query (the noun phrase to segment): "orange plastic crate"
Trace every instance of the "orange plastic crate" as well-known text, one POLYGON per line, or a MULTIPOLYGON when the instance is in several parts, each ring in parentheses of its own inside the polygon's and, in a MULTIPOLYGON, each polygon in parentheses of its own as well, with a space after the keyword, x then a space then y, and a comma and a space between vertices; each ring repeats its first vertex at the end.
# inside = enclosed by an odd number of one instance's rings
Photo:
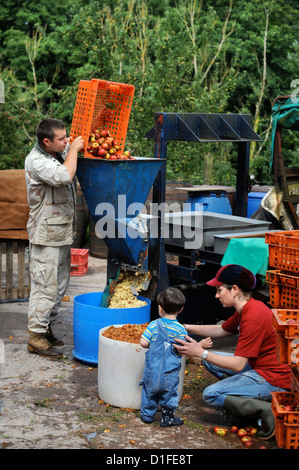
POLYGON ((71 249, 71 275, 80 276, 82 276, 86 274, 88 270, 88 260, 89 250, 87 249, 71 249))
POLYGON ((266 280, 268 284, 270 297, 270 303, 272 308, 299 309, 299 277, 283 273, 279 270, 271 270, 266 272, 266 280))
POLYGON ((291 389, 297 403, 297 406, 299 406, 299 369, 297 368, 292 368, 291 371, 291 389))
POLYGON ((296 406, 296 402, 294 396, 291 392, 272 392, 272 409, 275 419, 275 435, 277 444, 280 448, 291 449, 299 449, 299 411, 284 411, 281 407, 282 404, 284 406, 292 404, 296 406))
POLYGON ((124 148, 135 88, 133 85, 124 84, 102 80, 93 79, 90 81, 80 81, 77 93, 70 134, 70 143, 80 134, 83 138, 85 143, 84 150, 84 157, 90 158, 91 156, 86 149, 89 140, 90 132, 96 128, 109 130, 111 134, 119 143, 122 152, 124 148))
POLYGON ((299 273, 299 230, 292 231, 287 231, 267 233, 265 235, 265 241, 269 246, 269 266, 275 269, 279 269, 296 274, 299 273))
POLYGON ((278 360, 282 363, 287 364, 293 367, 299 367, 299 338, 290 338, 280 334, 276 334, 276 349, 278 360))
POLYGON ((274 329, 277 334, 282 334, 290 338, 299 338, 299 309, 273 309, 272 312, 273 313, 272 322, 274 329), (290 322, 297 322, 293 323, 290 322))

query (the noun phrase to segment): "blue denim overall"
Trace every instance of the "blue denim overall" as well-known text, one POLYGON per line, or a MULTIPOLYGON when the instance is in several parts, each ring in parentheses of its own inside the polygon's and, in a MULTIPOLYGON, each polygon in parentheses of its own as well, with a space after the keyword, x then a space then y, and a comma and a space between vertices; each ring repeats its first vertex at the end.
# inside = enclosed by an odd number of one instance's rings
POLYGON ((140 385, 143 385, 141 404, 141 418, 145 421, 149 422, 153 421, 159 404, 163 407, 167 407, 175 411, 178 406, 178 396, 179 374, 181 366, 181 357, 174 352, 173 344, 166 332, 161 319, 157 319, 157 336, 156 340, 145 354, 145 365, 143 374, 143 378, 140 385))

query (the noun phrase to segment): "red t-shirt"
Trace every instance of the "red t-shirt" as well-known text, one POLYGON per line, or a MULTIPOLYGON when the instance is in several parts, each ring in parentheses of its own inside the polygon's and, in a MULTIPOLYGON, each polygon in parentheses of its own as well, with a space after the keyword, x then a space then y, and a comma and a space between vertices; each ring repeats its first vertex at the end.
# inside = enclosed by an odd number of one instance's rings
POLYGON ((290 367, 286 364, 281 364, 278 360, 276 352, 276 334, 272 325, 272 311, 262 302, 254 299, 250 299, 241 310, 241 313, 236 312, 222 324, 222 328, 226 331, 233 334, 239 333, 235 355, 248 358, 249 363, 252 369, 256 370, 267 382, 274 386, 287 389, 291 389, 290 367))

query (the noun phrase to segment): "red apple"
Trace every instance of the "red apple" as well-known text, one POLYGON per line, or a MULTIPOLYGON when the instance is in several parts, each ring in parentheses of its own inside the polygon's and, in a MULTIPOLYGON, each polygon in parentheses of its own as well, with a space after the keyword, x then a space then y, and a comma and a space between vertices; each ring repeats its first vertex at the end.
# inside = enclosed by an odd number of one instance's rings
POLYGON ((253 446, 253 442, 250 438, 250 440, 243 443, 244 445, 244 447, 249 448, 253 446))
POLYGON ((109 134, 107 129, 102 129, 100 133, 101 135, 101 137, 107 137, 109 134))
POLYGON ((250 437, 247 435, 243 436, 241 438, 242 443, 244 443, 248 441, 252 441, 251 437, 250 437))
POLYGON ((219 426, 215 426, 214 428, 214 432, 217 433, 220 428, 219 426))
POLYGON ((230 432, 235 433, 239 432, 238 431, 238 427, 237 426, 233 426, 230 428, 230 432))
POLYGON ((110 149, 109 148, 109 147, 108 143, 104 142, 105 143, 101 144, 101 148, 105 149, 106 150, 110 149))
POLYGON ((253 436, 254 435, 257 433, 257 429, 253 427, 252 427, 249 433, 249 434, 253 436))
POLYGON ((241 428, 240 430, 239 428, 237 435, 238 433, 238 437, 242 438, 242 437, 247 435, 247 433, 245 429, 241 428))
POLYGON ((117 160, 117 159, 116 155, 110 155, 109 159, 112 160, 117 160))
POLYGON ((99 148, 98 152, 98 156, 103 157, 105 157, 106 153, 106 150, 102 148, 99 148))
POLYGON ((110 154, 112 155, 116 153, 116 150, 113 146, 109 151, 110 154))
POLYGON ((284 407, 284 411, 291 412, 289 411, 294 411, 294 407, 291 405, 287 405, 284 407))

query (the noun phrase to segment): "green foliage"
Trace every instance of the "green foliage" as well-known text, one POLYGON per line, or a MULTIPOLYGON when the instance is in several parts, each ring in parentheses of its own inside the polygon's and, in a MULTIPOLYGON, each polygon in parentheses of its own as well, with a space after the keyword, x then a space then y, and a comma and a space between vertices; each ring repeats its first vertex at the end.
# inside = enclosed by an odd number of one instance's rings
MULTIPOLYGON (((135 91, 126 144, 135 155, 153 156, 153 141, 144 137, 154 125, 154 112, 194 112, 251 113, 257 132, 264 141, 252 148, 251 170, 259 182, 269 182, 270 138, 271 109, 273 100, 278 94, 291 94, 291 81, 298 78, 299 47, 297 38, 298 8, 294 0, 261 1, 179 0, 122 0, 118 2, 103 0, 63 0, 55 3, 45 0, 35 3, 28 0, 5 0, 0 6, 0 77, 5 83, 5 104, 0 104, 0 168, 22 168, 25 157, 35 140, 35 129, 39 120, 47 116, 62 119, 70 130, 78 83, 95 78, 133 84, 135 91), (269 20, 267 32, 266 57, 264 57, 266 14, 269 20), (266 75, 263 89, 262 85, 264 58, 266 62, 266 75)), ((201 144, 169 142, 167 154, 167 177, 202 184, 205 180, 205 158, 209 153, 213 158, 212 184, 234 185, 236 177, 236 147, 232 144, 201 144)), ((285 157, 289 165, 298 164, 298 138, 294 131, 283 141, 287 146, 285 157)))

